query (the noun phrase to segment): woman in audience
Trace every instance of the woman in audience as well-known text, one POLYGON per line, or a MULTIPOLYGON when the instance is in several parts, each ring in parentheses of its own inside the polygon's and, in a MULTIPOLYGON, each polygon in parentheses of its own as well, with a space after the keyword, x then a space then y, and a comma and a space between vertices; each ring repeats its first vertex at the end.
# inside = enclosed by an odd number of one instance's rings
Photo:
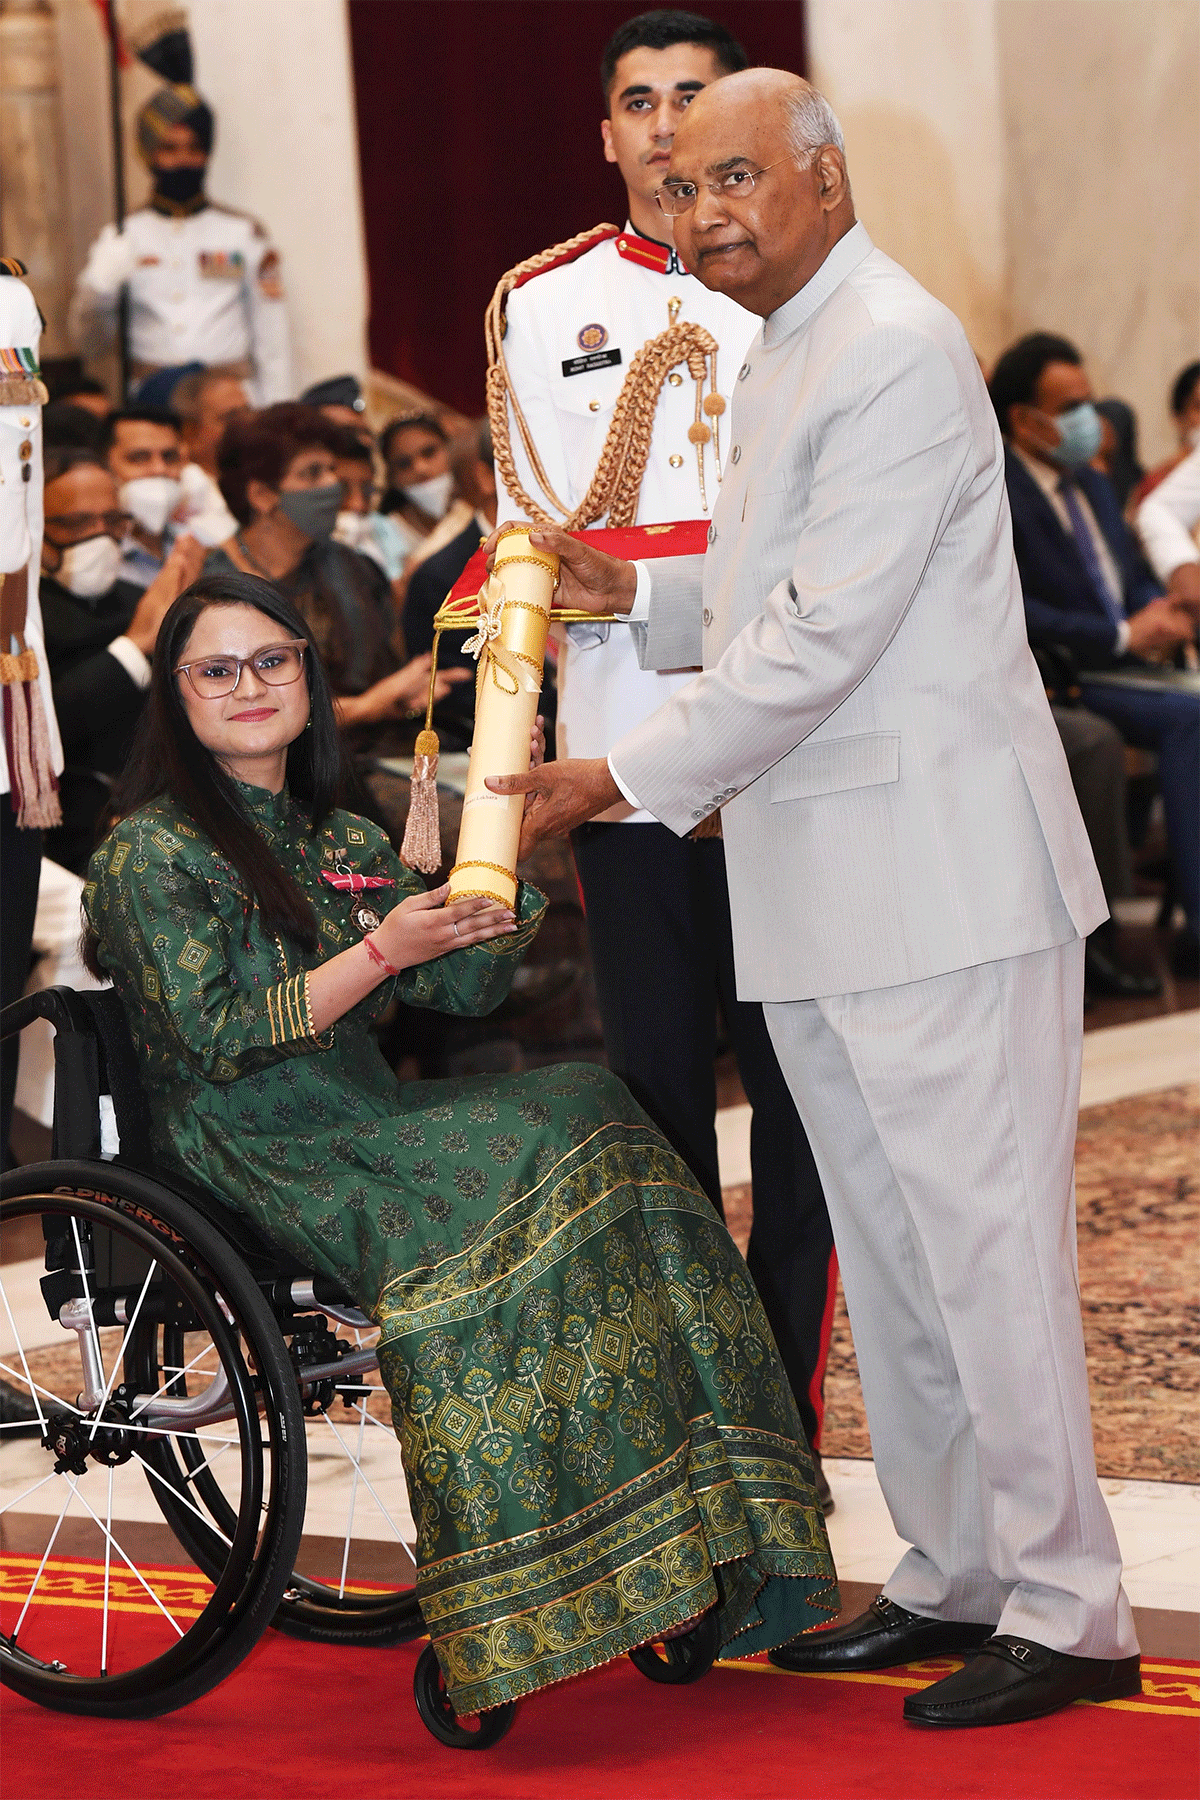
POLYGON ((387 486, 379 508, 392 537, 383 539, 398 562, 395 574, 404 584, 417 566, 452 541, 470 520, 472 506, 457 494, 448 435, 443 425, 431 414, 413 413, 394 418, 381 433, 380 450, 386 466, 387 486))
POLYGON ((1200 360, 1189 363, 1181 370, 1172 385, 1169 401, 1170 410, 1177 437, 1177 448, 1173 454, 1146 474, 1135 490, 1130 505, 1134 514, 1141 503, 1179 464, 1189 454, 1200 445, 1200 360))
POLYGON ((270 583, 235 574, 203 579, 181 596, 162 625, 146 722, 116 806, 120 821, 92 859, 85 896, 91 965, 111 977, 127 1011, 147 1087, 157 1157, 209 1187, 294 1254, 343 1283, 381 1328, 380 1363, 403 1453, 417 1531, 419 1596, 457 1711, 472 1713, 603 1662, 717 1608, 720 1639, 742 1652, 787 1640, 837 1604, 831 1562, 800 1425, 756 1291, 727 1232, 685 1167, 616 1079, 593 1065, 399 1086, 372 1043, 370 1026, 394 995, 440 1011, 482 1014, 499 1003, 543 913, 542 895, 522 884, 514 914, 476 897, 445 905, 445 888, 427 894, 370 822, 338 810, 339 742, 327 680, 304 620, 270 583))

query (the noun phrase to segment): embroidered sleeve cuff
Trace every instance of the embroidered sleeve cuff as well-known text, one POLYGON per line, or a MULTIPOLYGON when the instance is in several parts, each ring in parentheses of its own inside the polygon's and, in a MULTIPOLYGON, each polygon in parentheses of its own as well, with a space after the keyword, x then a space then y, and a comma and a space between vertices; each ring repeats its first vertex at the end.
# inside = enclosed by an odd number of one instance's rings
POLYGON ((107 647, 109 653, 116 659, 138 688, 144 690, 150 686, 151 666, 149 661, 141 650, 124 634, 114 639, 107 647))
POLYGON ((616 768, 610 755, 607 759, 609 771, 625 799, 634 809, 639 811, 644 810, 641 802, 624 781, 616 768))
POLYGON ((303 969, 300 973, 268 989, 266 999, 272 1046, 285 1044, 315 1037, 308 991, 308 971, 303 969))

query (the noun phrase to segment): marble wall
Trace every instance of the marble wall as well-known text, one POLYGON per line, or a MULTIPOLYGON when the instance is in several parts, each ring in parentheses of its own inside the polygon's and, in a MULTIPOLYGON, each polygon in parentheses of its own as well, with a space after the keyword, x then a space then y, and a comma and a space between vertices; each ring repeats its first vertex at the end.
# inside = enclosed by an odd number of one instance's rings
POLYGON ((1194 0, 808 0, 812 74, 842 118, 859 212, 876 240, 958 313, 985 364, 1015 335, 1034 328, 1057 329, 1074 339, 1088 359, 1098 391, 1126 397, 1139 411, 1144 459, 1153 462, 1173 446, 1164 399, 1174 373, 1200 349, 1200 114, 1196 96, 1200 19, 1194 0))

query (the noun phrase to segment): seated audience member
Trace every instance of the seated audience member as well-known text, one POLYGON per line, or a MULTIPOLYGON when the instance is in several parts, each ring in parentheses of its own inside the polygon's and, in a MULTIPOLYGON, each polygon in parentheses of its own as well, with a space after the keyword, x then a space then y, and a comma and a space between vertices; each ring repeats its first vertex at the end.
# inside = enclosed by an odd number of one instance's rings
MULTIPOLYGON (((415 570, 408 582, 402 617, 406 644, 412 654, 433 649, 433 619, 476 550, 496 525, 497 497, 491 435, 486 418, 473 423, 452 448, 453 473, 459 494, 475 509, 460 532, 442 549, 425 559, 415 570)), ((473 737, 475 694, 474 680, 457 688, 434 709, 434 725, 443 748, 450 751, 468 749, 473 737)), ((475 661, 463 651, 464 634, 452 632, 441 637, 438 654, 439 668, 459 666, 474 675, 475 661)), ((544 711, 550 694, 544 693, 541 703, 544 711)))
POLYGON ((1129 404, 1115 397, 1096 402, 1096 410, 1101 422, 1102 436, 1101 447, 1091 465, 1107 477, 1123 512, 1132 493, 1143 477, 1144 471, 1138 459, 1136 414, 1129 404))
POLYGON ((364 443, 373 448, 373 435, 365 418, 366 404, 359 381, 351 373, 321 381, 308 388, 298 397, 299 403, 314 407, 333 423, 344 427, 359 435, 364 443))
POLYGON ((1143 477, 1133 495, 1134 508, 1194 450, 1200 447, 1200 359, 1185 366, 1173 382, 1169 397, 1169 408, 1177 438, 1177 448, 1173 454, 1143 477))
POLYGON ((1200 547, 1197 542, 1197 529, 1200 525, 1200 447, 1186 455, 1139 506, 1135 518, 1135 525, 1149 562, 1171 598, 1200 615, 1200 547))
POLYGON ((1006 444, 1006 474, 1016 556, 1032 643, 1066 645, 1078 663, 1083 704, 1115 725, 1127 742, 1156 751, 1169 841, 1187 924, 1174 956, 1177 972, 1187 974, 1200 967, 1200 697, 1174 686, 1157 663, 1196 638, 1196 615, 1164 595, 1143 559, 1105 478, 1088 466, 1099 446, 1100 426, 1079 352, 1064 338, 1038 332, 1019 341, 997 361, 989 386, 1006 444), (1144 677, 1136 683, 1116 684, 1092 678, 1109 670, 1144 677))
POLYGON ((220 486, 225 500, 241 526, 229 543, 209 556, 208 574, 239 570, 266 578, 298 607, 317 642, 336 697, 339 720, 355 752, 367 755, 397 754, 411 745, 416 726, 400 732, 396 724, 424 710, 430 659, 421 658, 402 666, 397 647, 397 623, 389 582, 377 564, 331 537, 343 502, 336 457, 342 430, 311 407, 287 402, 229 421, 219 449, 220 486))
POLYGON ((203 578, 165 620, 144 733, 114 803, 118 823, 91 861, 85 902, 90 965, 113 979, 140 1054, 155 1157, 221 1197, 304 1263, 344 1285, 381 1329, 379 1358, 417 1514, 417 1597, 438 1607, 435 1643, 453 1706, 470 1713, 603 1663, 719 1605, 719 1639, 746 1656, 823 1622, 839 1602, 803 1431, 760 1300, 732 1240, 688 1170, 615 1077, 593 1064, 448 1082, 397 1083, 370 1030, 393 998, 453 1015, 482 1016, 501 1002, 547 908, 539 891, 522 882, 514 913, 477 897, 447 905, 445 887, 428 893, 371 822, 339 810, 339 742, 328 688, 307 624, 273 584, 236 574, 203 578), (374 879, 370 906, 319 878, 336 864, 374 879), (500 1633, 517 1658, 491 1654, 500 1633), (719 1507, 701 1490, 719 1481, 719 1507))
POLYGON ((242 378, 231 369, 214 365, 196 370, 181 377, 172 388, 170 405, 181 420, 184 445, 188 460, 217 480, 217 452, 221 437, 229 420, 252 410, 242 378))
POLYGON ((112 409, 112 405, 102 381, 86 375, 72 375, 56 378, 47 373, 47 383, 51 404, 69 404, 91 413, 99 420, 104 420, 112 409))
POLYGON ((172 518, 182 498, 181 476, 185 461, 179 416, 165 408, 138 406, 115 410, 106 421, 102 443, 107 466, 118 483, 120 507, 131 516, 132 523, 122 551, 121 580, 145 588, 161 568, 178 531, 172 518))
POLYGON ((412 413, 393 419, 381 434, 380 447, 386 470, 386 488, 379 507, 389 526, 389 571, 393 579, 408 575, 424 557, 444 547, 467 524, 472 508, 455 498, 448 434, 440 422, 430 414, 412 413))
POLYGON ((150 663, 160 622, 177 595, 199 572, 203 551, 189 538, 179 538, 156 579, 144 588, 121 579, 122 544, 130 519, 120 506, 115 478, 89 451, 56 448, 45 458, 45 523, 40 590, 46 648, 65 758, 60 795, 64 823, 46 835, 46 855, 78 875, 90 856, 114 777, 121 774, 150 679, 150 663))
POLYGON ((337 424, 335 450, 336 473, 342 490, 342 501, 333 535, 335 540, 369 557, 387 573, 387 555, 376 527, 387 523, 375 508, 376 478, 373 445, 356 429, 337 424))

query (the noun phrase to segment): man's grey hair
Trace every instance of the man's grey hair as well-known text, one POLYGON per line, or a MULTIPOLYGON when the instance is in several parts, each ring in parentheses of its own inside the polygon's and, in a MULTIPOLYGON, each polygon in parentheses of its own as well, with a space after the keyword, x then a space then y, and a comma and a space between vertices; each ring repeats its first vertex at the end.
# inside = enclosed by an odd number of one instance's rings
POLYGON ((838 119, 824 96, 807 82, 802 82, 786 99, 789 138, 798 160, 806 166, 823 146, 832 144, 844 153, 844 138, 838 119))

